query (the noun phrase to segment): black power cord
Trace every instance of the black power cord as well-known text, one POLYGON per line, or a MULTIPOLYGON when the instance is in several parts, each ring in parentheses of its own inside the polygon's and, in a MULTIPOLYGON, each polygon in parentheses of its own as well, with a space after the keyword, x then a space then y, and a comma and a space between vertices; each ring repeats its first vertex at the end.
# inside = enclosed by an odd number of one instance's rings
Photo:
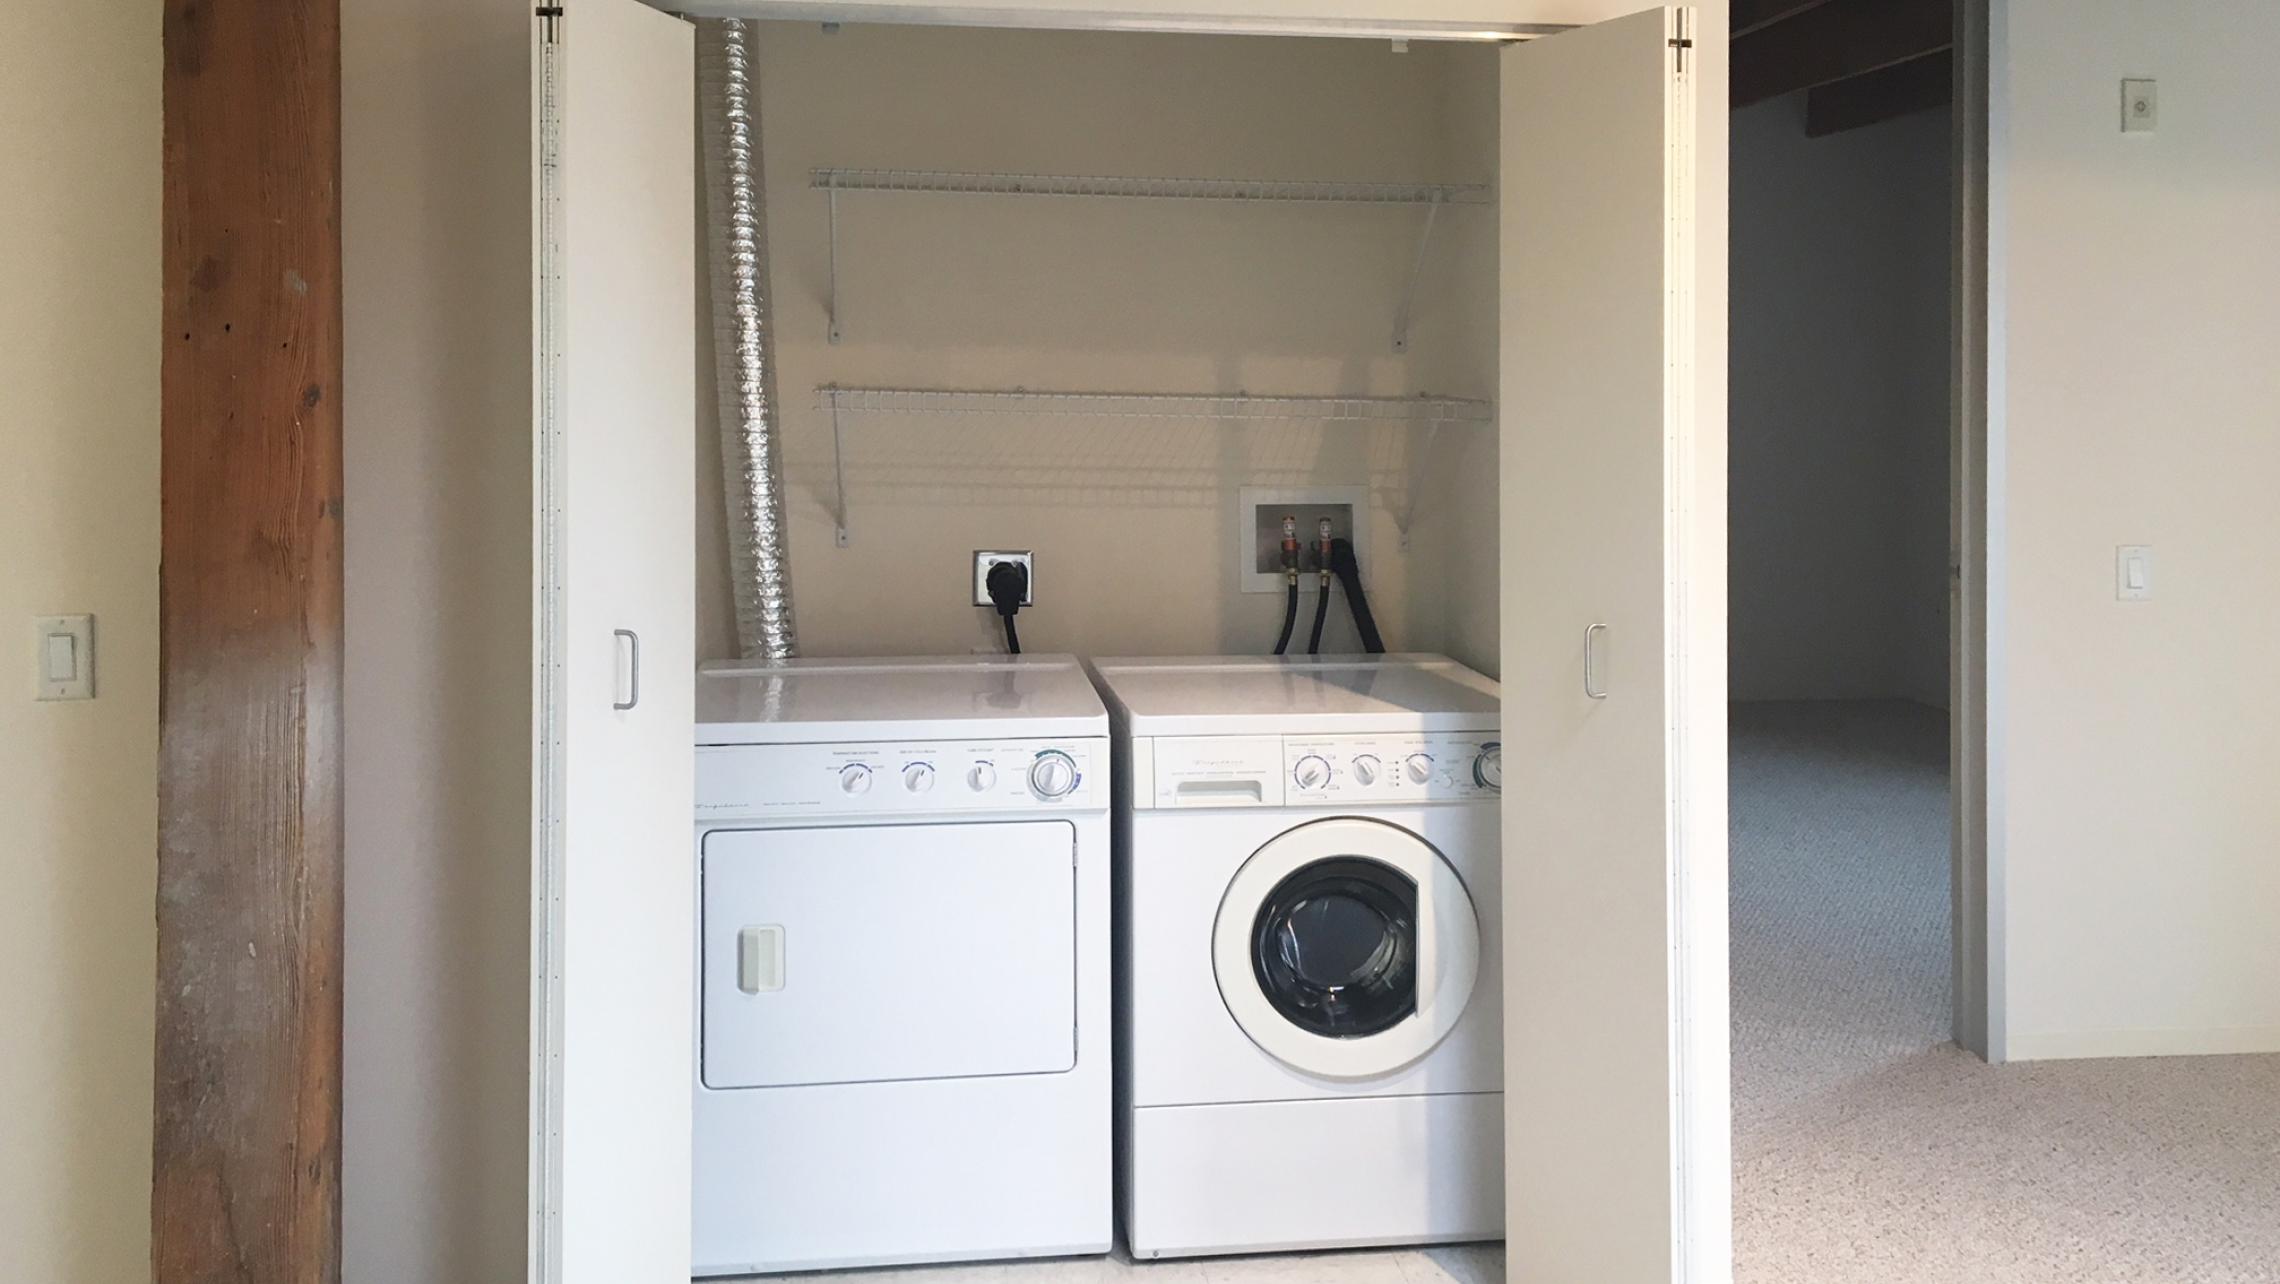
POLYGON ((1027 594, 1028 572, 1021 564, 1009 561, 998 561, 991 566, 985 577, 986 591, 1002 621, 1009 654, 1020 655, 1021 650, 1014 618, 1027 594))

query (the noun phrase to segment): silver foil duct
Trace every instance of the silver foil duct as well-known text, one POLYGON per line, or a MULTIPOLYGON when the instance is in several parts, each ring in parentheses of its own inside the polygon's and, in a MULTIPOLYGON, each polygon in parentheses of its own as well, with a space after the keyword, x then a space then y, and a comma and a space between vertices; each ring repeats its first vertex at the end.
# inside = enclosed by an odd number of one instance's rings
POLYGON ((775 378, 775 346, 770 303, 754 24, 746 20, 704 19, 698 23, 698 80, 707 195, 707 234, 729 547, 739 645, 747 658, 788 659, 796 654, 775 378))

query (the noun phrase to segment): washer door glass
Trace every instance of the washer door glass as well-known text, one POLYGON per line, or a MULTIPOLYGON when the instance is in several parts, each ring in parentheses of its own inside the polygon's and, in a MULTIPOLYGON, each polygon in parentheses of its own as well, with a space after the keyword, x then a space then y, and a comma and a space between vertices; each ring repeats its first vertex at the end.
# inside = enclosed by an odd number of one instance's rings
POLYGON ((1481 963, 1478 919, 1468 891, 1452 866, 1429 843, 1400 826, 1358 818, 1333 818, 1303 824, 1265 843, 1237 870, 1221 900, 1212 936, 1213 970, 1229 1014, 1257 1048, 1291 1068, 1328 1079, 1355 1080, 1392 1075, 1427 1055, 1451 1032, 1466 1009, 1481 963))
POLYGON ((1418 893, 1415 879, 1382 862, 1358 856, 1340 856, 1306 865, 1283 879, 1268 896, 1255 919, 1253 964, 1261 991, 1276 1010, 1295 1025, 1314 1034, 1336 1038, 1359 1038, 1381 1033, 1413 1015, 1417 1004, 1418 893))

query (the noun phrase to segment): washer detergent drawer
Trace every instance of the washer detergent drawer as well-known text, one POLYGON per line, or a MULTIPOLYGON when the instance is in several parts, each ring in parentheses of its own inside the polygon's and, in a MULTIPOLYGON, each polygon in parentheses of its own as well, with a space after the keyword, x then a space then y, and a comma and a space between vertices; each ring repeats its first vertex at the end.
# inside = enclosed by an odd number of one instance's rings
POLYGON ((1075 827, 1066 821, 717 831, 705 835, 702 860, 702 1079, 708 1088, 725 1089, 1066 1072, 1075 1066, 1075 827))

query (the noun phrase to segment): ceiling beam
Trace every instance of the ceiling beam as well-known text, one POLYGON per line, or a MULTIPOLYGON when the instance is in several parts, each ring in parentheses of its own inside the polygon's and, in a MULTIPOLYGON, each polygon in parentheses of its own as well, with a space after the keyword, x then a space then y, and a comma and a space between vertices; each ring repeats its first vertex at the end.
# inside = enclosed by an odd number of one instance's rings
POLYGON ((1813 88, 1807 92, 1806 132, 1809 137, 1821 137, 1948 105, 1952 95, 1952 59, 1950 50, 1943 50, 1850 79, 1813 88))
POLYGON ((1818 7, 1830 0, 1730 0, 1730 36, 1737 38, 1818 7))
POLYGON ((161 401, 157 950, 151 1272, 153 1284, 339 1284, 342 948, 342 393, 339 0, 164 0, 161 401))
POLYGON ((1829 0, 1735 39, 1731 53, 1731 103, 1738 108, 1798 90, 1840 81, 1909 61, 1953 44, 1953 16, 1951 0, 1829 0))

